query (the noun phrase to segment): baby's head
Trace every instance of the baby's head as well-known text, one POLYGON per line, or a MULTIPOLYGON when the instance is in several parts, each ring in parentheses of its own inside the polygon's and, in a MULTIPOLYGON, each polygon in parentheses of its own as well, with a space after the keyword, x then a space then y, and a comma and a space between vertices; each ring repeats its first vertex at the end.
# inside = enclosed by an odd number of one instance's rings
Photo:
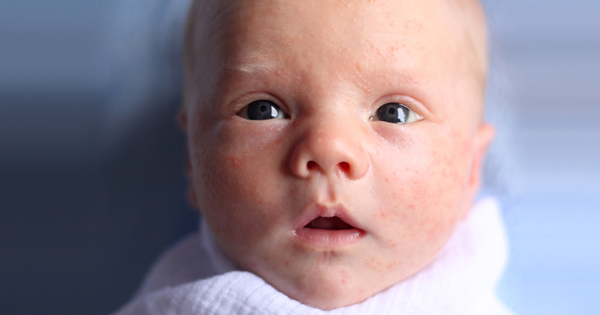
POLYGON ((481 121, 486 70, 485 24, 480 4, 475 0, 296 0, 198 0, 192 5, 186 37, 185 58, 185 102, 180 121, 188 137, 192 202, 199 208, 219 243, 232 259, 243 268, 254 273, 291 298, 325 310, 357 303, 411 276, 430 263, 468 211, 479 184, 484 154, 494 130, 481 121))

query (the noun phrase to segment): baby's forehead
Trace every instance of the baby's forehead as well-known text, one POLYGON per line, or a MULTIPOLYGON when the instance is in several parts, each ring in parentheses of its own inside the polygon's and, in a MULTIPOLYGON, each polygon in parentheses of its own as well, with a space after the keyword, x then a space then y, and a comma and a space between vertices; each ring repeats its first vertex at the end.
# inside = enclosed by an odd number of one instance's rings
MULTIPOLYGON (((232 61, 227 54, 232 52, 244 55, 244 67, 253 64, 273 64, 275 58, 286 62, 284 55, 271 55, 269 46, 285 47, 287 53, 300 55, 321 54, 327 59, 359 60, 361 52, 370 47, 374 49, 396 49, 403 53, 395 56, 412 57, 405 52, 413 52, 416 66, 428 63, 428 54, 433 55, 432 60, 441 64, 465 63, 470 70, 464 73, 474 74, 483 91, 486 67, 485 24, 479 3, 475 0, 362 0, 350 1, 308 0, 299 2, 282 0, 196 0, 192 6, 186 36, 185 58, 187 71, 220 72, 232 63, 239 62, 239 58, 232 61), (390 41, 389 33, 396 33, 395 43, 390 41), (320 45, 311 45, 321 37, 320 45)), ((363 58, 381 69, 386 66, 384 58, 363 58)))
MULTIPOLYGON (((388 32, 400 32, 412 27, 414 36, 420 36, 419 30, 438 24, 445 24, 443 28, 454 28, 454 33, 461 33, 466 40, 461 40, 462 44, 468 46, 465 50, 472 53, 473 59, 477 59, 477 66, 485 73, 487 53, 485 39, 486 30, 481 4, 476 0, 363 0, 347 1, 309 0, 300 2, 283 0, 195 0, 190 10, 185 45, 185 57, 190 60, 203 54, 208 47, 222 46, 238 32, 243 31, 250 34, 257 29, 247 27, 249 23, 258 24, 262 23, 275 30, 294 24, 294 14, 309 12, 313 20, 303 19, 312 23, 316 22, 338 30, 340 35, 353 37, 357 45, 366 43, 360 41, 360 33, 348 34, 343 32, 344 27, 353 25, 363 29, 363 33, 388 32), (275 11, 282 15, 281 20, 270 15, 268 20, 263 17, 270 11, 275 11), (364 13, 377 10, 377 18, 364 13), (241 25, 237 30, 232 31, 232 25, 241 25), (440 16, 440 12, 448 13, 440 16)), ((328 34, 330 41, 333 34, 328 34)))

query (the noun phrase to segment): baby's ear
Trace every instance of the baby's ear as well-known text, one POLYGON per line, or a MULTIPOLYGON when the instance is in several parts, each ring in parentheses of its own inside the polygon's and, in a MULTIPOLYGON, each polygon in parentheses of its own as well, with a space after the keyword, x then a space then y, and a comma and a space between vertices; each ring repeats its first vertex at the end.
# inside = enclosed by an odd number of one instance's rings
MULTIPOLYGON (((185 171, 188 182, 188 188, 187 193, 188 201, 193 208, 199 210, 195 193, 192 168, 189 156, 188 154, 186 161, 186 167, 185 171)), ((183 133, 187 135, 187 113, 183 107, 178 110, 176 119, 179 127, 183 132, 183 133)))
POLYGON ((482 123, 475 134, 473 148, 473 157, 470 174, 465 197, 465 208, 463 212, 463 217, 467 215, 472 206, 473 199, 480 187, 483 170, 483 166, 488 148, 495 135, 495 130, 493 126, 486 123, 482 123))
POLYGON ((187 134, 187 113, 183 107, 181 107, 177 113, 176 116, 177 114, 176 120, 177 118, 177 123, 179 127, 184 133, 185 134, 187 134))

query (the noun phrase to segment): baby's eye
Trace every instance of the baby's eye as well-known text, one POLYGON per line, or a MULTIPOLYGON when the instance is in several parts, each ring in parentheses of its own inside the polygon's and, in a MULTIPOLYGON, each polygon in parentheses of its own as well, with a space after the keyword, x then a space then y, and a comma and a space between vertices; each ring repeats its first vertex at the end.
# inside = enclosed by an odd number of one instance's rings
POLYGON ((411 123, 423 119, 423 118, 404 105, 400 103, 395 103, 387 103, 378 108, 375 117, 373 117, 373 120, 385 121, 386 122, 402 124, 411 123))
POLYGON ((239 114, 242 117, 246 118, 250 120, 265 120, 277 118, 286 118, 285 114, 277 105, 270 101, 266 100, 258 100, 252 102, 243 109, 239 114))

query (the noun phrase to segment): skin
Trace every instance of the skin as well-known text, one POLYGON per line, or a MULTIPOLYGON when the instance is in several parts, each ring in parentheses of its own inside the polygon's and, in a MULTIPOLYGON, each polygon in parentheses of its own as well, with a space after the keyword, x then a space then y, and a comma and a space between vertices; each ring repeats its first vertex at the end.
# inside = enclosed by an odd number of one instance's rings
POLYGON ((244 269, 253 272, 288 296, 305 304, 323 309, 332 309, 358 303, 414 274, 431 262, 470 208, 472 199, 479 186, 481 166, 487 146, 493 137, 493 127, 481 122, 485 69, 485 31, 467 32, 468 26, 483 22, 478 7, 467 1, 416 0, 402 1, 244 0, 194 3, 187 34, 185 64, 186 69, 185 104, 179 119, 188 138, 192 203, 199 208, 223 249, 244 269), (314 204, 343 207, 364 232, 359 241, 348 246, 319 247, 296 241, 293 232, 296 224, 314 204), (395 124, 371 119, 379 107, 390 102, 402 102, 424 119, 408 124, 395 124), (238 115, 251 101, 266 99, 278 105, 288 115, 286 119, 251 121, 238 115))

